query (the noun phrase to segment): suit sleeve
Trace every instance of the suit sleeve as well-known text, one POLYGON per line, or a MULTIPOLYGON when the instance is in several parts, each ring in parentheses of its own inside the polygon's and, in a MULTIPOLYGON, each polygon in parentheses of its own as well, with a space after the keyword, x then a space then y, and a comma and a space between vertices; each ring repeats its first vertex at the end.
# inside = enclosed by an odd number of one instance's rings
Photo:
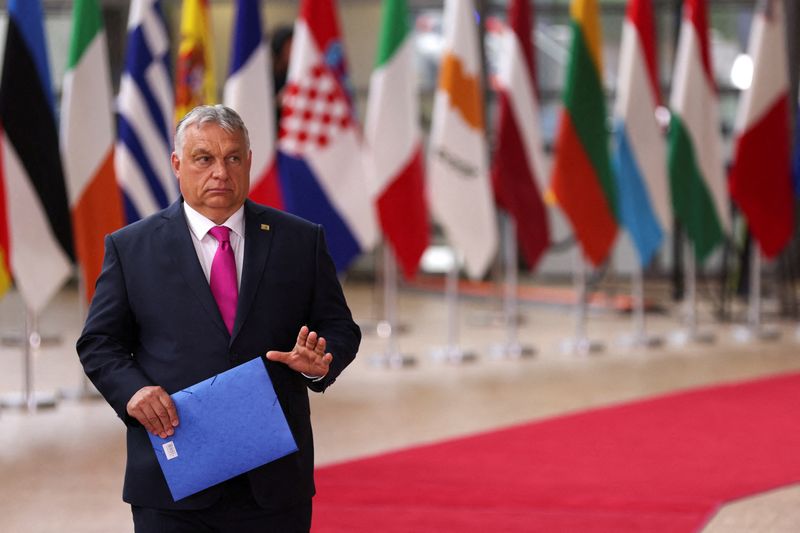
POLYGON ((109 235, 105 240, 105 252, 103 266, 83 331, 75 346, 86 374, 123 421, 130 426, 140 424, 127 414, 127 403, 137 390, 153 384, 138 366, 132 355, 135 349, 137 336, 137 326, 129 304, 122 263, 113 236, 109 235))
POLYGON ((361 338, 360 328, 353 320, 342 290, 333 261, 329 253, 322 228, 318 226, 316 246, 316 278, 309 326, 327 340, 327 351, 334 355, 328 373, 322 380, 310 382, 308 386, 313 391, 322 392, 335 381, 338 376, 354 359, 357 353, 361 338))

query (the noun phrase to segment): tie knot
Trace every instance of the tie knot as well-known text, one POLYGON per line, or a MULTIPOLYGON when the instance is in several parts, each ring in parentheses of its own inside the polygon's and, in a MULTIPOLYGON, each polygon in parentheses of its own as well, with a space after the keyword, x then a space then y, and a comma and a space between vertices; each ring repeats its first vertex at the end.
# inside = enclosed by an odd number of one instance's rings
POLYGON ((230 241, 230 229, 225 226, 215 226, 210 229, 208 233, 210 233, 220 244, 230 241))

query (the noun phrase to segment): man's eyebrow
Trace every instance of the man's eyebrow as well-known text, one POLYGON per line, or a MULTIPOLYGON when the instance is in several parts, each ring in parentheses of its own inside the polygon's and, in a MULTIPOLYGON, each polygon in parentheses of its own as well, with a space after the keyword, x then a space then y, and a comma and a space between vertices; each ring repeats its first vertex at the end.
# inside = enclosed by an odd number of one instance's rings
POLYGON ((202 147, 196 147, 189 153, 192 155, 196 155, 201 154, 205 155, 210 153, 208 150, 202 147))

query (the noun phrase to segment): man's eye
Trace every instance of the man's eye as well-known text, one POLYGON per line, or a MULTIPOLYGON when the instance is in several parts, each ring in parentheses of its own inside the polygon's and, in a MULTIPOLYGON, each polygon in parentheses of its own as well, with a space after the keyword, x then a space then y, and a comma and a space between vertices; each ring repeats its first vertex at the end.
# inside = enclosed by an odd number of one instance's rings
POLYGON ((206 163, 211 160, 210 159, 208 156, 197 156, 195 159, 196 162, 201 163, 206 163))
POLYGON ((239 156, 229 156, 228 161, 229 159, 229 162, 237 164, 241 162, 241 157, 239 156))

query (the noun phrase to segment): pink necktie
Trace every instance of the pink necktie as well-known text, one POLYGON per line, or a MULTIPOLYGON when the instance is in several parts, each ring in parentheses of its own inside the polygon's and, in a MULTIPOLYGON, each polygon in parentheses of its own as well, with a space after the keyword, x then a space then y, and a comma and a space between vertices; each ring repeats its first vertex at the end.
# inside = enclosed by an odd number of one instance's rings
POLYGON ((237 275, 235 259, 229 236, 230 229, 224 226, 215 226, 208 231, 218 242, 218 247, 212 262, 210 277, 210 287, 229 333, 232 333, 236 311, 238 296, 237 275))

